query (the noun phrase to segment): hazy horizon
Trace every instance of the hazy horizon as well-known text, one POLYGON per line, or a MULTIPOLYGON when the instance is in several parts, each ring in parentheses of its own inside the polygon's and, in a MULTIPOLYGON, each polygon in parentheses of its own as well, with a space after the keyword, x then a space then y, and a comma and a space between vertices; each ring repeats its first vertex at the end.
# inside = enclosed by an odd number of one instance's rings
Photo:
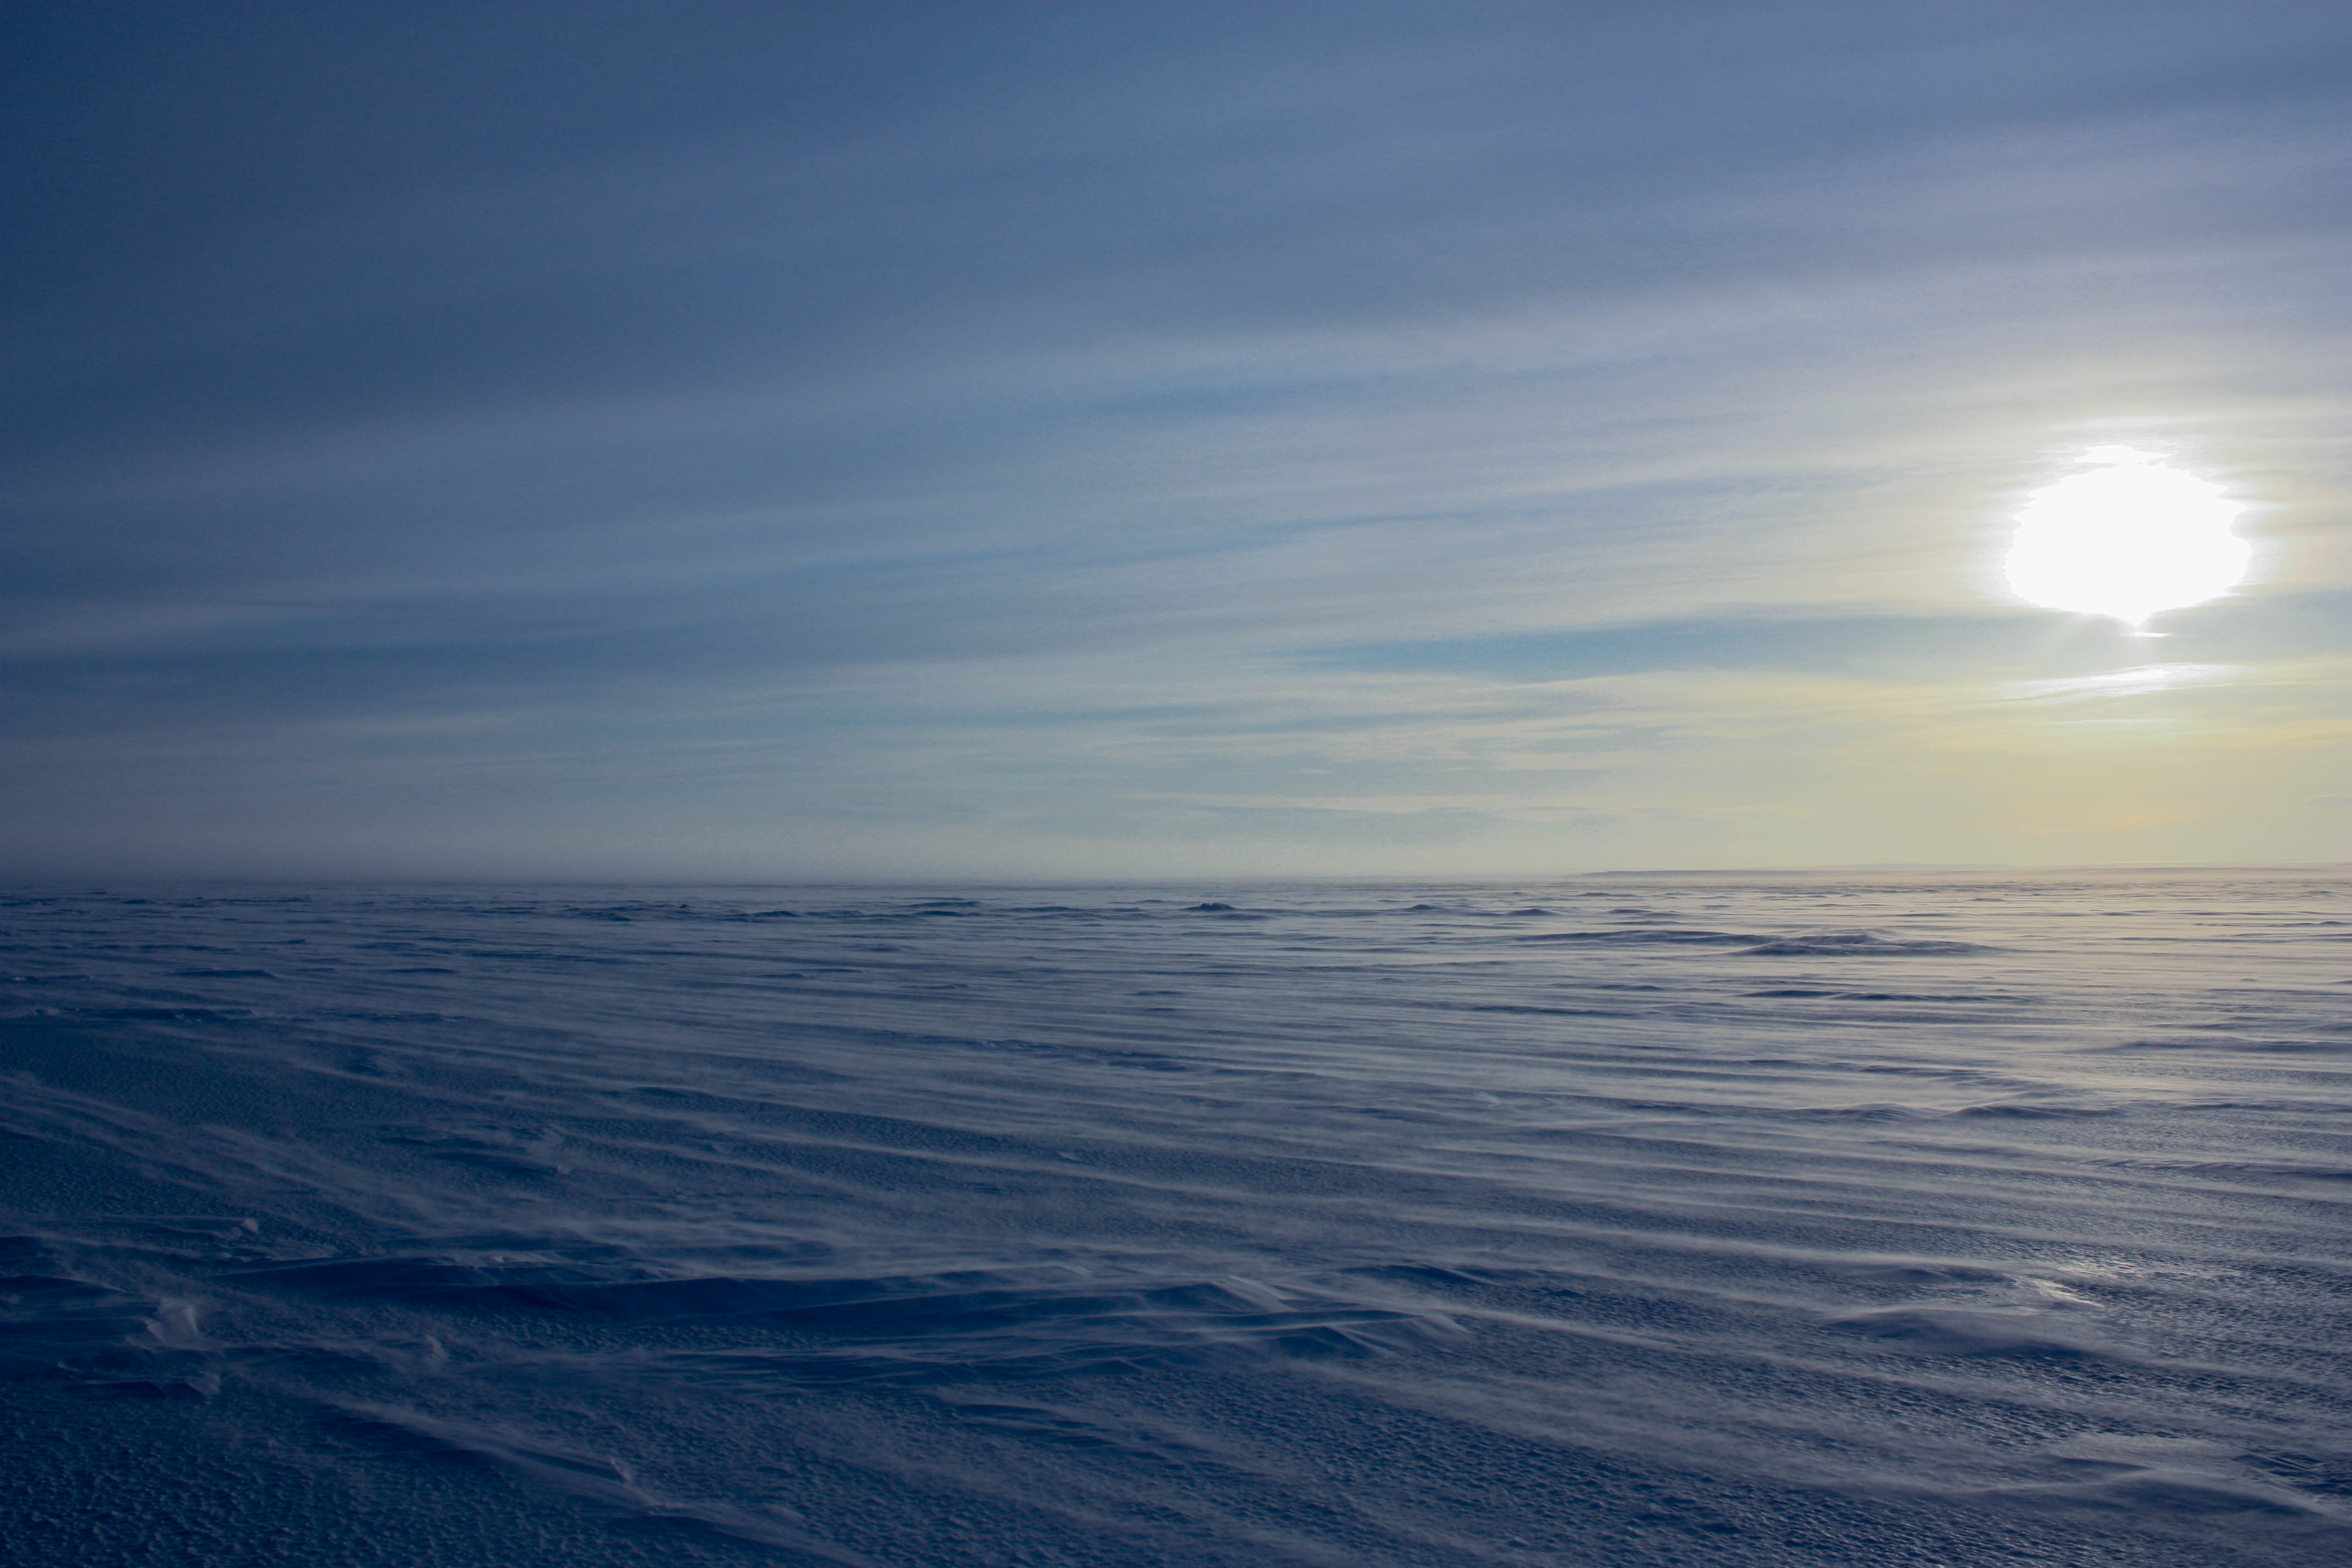
POLYGON ((12 896, 72 897, 77 885, 101 882, 147 889, 320 889, 373 888, 476 889, 495 887, 551 891, 567 889, 666 889, 718 893, 761 890, 904 890, 971 891, 1075 889, 1110 890, 1318 888, 1483 889, 1534 888, 1597 879, 1738 882, 1756 879, 1872 880, 1909 877, 2119 878, 2154 880, 2172 876, 2297 877, 2352 875, 2352 861, 2271 862, 2163 862, 2030 865, 1987 863, 1861 863, 1842 865, 1621 868, 1521 876, 1395 876, 1378 874, 1253 875, 1204 872, 1151 877, 965 878, 803 876, 751 879, 625 878, 443 877, 358 874, 327 877, 125 874, 16 878, 0 885, 12 896))

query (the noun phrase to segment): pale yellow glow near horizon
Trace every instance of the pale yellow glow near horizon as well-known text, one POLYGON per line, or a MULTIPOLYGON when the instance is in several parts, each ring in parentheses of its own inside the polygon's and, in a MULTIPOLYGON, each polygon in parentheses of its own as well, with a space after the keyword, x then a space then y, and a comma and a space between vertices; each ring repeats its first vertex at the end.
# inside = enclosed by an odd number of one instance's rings
POLYGON ((2137 628, 2159 611, 2196 604, 2219 596, 2242 579, 2252 547, 2230 530, 2241 506, 2223 498, 2218 486, 2129 447, 2102 447, 2083 454, 2090 468, 2033 493, 2018 517, 2019 527, 2007 561, 2008 582, 2020 597, 2044 607, 2111 616, 2137 628))

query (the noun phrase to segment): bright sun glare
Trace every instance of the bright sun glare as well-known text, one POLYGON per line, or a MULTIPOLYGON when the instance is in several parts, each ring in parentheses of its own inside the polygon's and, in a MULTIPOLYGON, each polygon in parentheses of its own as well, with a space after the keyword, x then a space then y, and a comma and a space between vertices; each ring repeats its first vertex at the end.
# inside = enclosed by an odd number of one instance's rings
POLYGON ((2223 594, 2243 577, 2252 547, 2230 531, 2240 506, 2222 498, 2218 487, 2129 446, 2092 448, 2082 460, 2095 466, 2033 493, 2018 517, 2019 527, 2006 563, 2009 584, 2022 598, 2045 607, 2112 616, 2136 628, 2158 611, 2200 603, 2223 594))

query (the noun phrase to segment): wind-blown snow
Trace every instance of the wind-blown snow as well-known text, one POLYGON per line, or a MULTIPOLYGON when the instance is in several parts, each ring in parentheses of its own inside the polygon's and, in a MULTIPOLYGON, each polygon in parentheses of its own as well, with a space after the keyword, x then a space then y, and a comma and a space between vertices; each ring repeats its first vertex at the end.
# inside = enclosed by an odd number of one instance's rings
POLYGON ((2352 885, 2337 878, 2246 875, 1074 889, 376 889, 24 892, 0 912, 0 1370, 9 1402, 0 1539, 39 1563, 677 1563, 1223 1564, 2324 1564, 2351 1555, 2352 885))

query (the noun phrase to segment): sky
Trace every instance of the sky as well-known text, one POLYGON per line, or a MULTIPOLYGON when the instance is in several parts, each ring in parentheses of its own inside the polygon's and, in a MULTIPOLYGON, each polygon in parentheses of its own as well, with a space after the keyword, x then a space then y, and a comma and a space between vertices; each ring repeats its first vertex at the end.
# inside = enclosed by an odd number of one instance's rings
POLYGON ((1327 876, 1531 877, 1622 868, 2352 861, 2352 8, 2332 3, 969 4, 13 4, 0 8, 7 401, 0 443, 0 875, 755 881, 1327 876), (2119 444, 2219 485, 2253 561, 2234 592, 2128 627, 2021 602, 2001 564, 2026 499, 2119 444))

